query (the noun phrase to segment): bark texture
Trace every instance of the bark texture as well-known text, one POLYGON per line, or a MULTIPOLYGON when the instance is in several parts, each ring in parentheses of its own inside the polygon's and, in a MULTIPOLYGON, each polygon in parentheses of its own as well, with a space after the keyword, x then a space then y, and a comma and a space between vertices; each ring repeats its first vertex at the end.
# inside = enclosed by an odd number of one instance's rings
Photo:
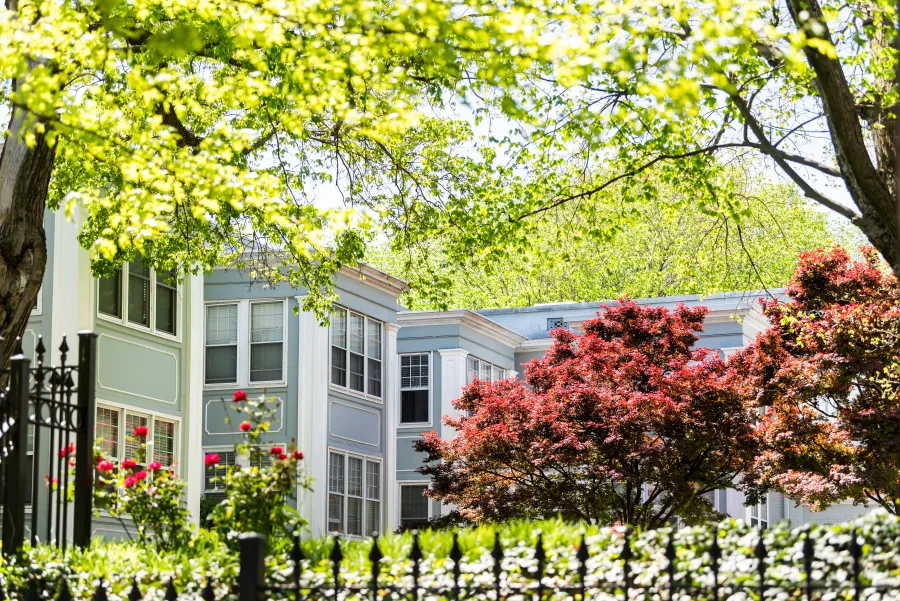
POLYGON ((50 178, 54 163, 55 150, 39 135, 32 148, 27 145, 22 136, 26 115, 17 109, 11 116, 7 137, 0 153, 0 336, 4 341, 0 365, 6 366, 15 346, 15 341, 24 331, 32 309, 35 305, 46 267, 47 251, 44 223, 44 211, 50 178))

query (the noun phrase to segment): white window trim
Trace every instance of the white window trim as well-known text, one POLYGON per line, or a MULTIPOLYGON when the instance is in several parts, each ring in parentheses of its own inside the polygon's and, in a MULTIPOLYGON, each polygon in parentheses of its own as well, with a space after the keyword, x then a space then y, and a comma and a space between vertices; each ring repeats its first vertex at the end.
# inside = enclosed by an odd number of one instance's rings
MULTIPOLYGON (((369 538, 371 534, 365 534, 365 524, 367 513, 368 495, 366 462, 378 463, 382 466, 379 471, 380 481, 379 486, 380 498, 374 501, 379 503, 380 514, 379 521, 381 528, 379 535, 383 535, 386 524, 385 519, 386 496, 385 491, 385 477, 384 462, 382 458, 363 454, 335 447, 327 447, 326 470, 327 474, 325 488, 326 499, 325 508, 325 527, 328 528, 328 494, 339 494, 330 492, 330 484, 327 480, 330 476, 330 457, 333 452, 344 457, 344 492, 340 493, 343 499, 342 508, 342 531, 339 536, 354 539, 369 538), (350 496, 348 492, 349 482, 348 458, 352 457, 363 460, 363 492, 362 521, 363 535, 351 535, 347 533, 348 503, 350 496)), ((327 531, 332 534, 336 531, 327 531)))
POLYGON ((491 368, 491 372, 492 376, 490 382, 499 381, 493 379, 493 371, 495 367, 501 371, 501 379, 505 379, 511 377, 512 370, 504 368, 496 364, 492 363, 470 354, 466 358, 465 371, 466 369, 465 378, 465 382, 468 386, 471 382, 468 378, 468 364, 469 360, 475 360, 480 364, 475 377, 481 380, 480 373, 482 364, 489 365, 491 368))
POLYGON ((183 325, 182 320, 183 291, 181 283, 176 283, 176 298, 175 335, 156 329, 156 294, 157 274, 155 269, 151 268, 150 273, 150 304, 149 327, 131 322, 127 319, 128 307, 128 278, 129 262, 124 262, 120 267, 120 304, 121 318, 102 312, 99 308, 99 292, 100 278, 94 278, 95 311, 98 319, 173 341, 180 342, 182 338, 183 325))
MULTIPOLYGON (((746 519, 746 523, 752 527, 759 528, 759 523, 755 524, 752 523, 752 508, 756 508, 760 516, 763 514, 762 509, 763 503, 758 503, 754 505, 749 505, 745 507, 746 519)), ((767 495, 765 506, 765 520, 758 519, 758 522, 765 522, 765 530, 771 527, 770 517, 770 511, 768 501, 768 497, 767 495)))
POLYGON ((251 299, 218 300, 204 303, 203 312, 203 324, 202 328, 203 336, 202 350, 203 354, 203 385, 205 390, 232 390, 236 388, 261 388, 279 386, 285 386, 287 382, 288 358, 288 322, 287 299, 283 298, 260 299, 251 299), (283 328, 282 333, 282 378, 278 380, 266 381, 250 381, 250 365, 251 305, 259 303, 277 303, 282 303, 283 328), (206 383, 206 339, 208 307, 237 305, 237 381, 228 383, 206 383))
MULTIPOLYGON (((402 526, 402 490, 403 486, 408 486, 412 485, 419 486, 430 486, 431 480, 402 480, 397 482, 397 496, 396 523, 398 526, 402 526)), ((428 515, 427 519, 430 520, 434 517, 433 506, 432 500, 428 497, 428 515)))
POLYGON ((125 431, 125 415, 129 412, 148 417, 149 430, 147 440, 147 457, 152 459, 154 442, 153 437, 156 419, 175 423, 175 430, 173 454, 173 466, 163 466, 171 467, 177 476, 180 472, 181 461, 179 456, 180 450, 180 438, 182 434, 181 423, 181 418, 129 405, 102 400, 98 398, 96 404, 96 408, 108 409, 120 412, 120 417, 118 427, 118 437, 119 451, 115 461, 120 462, 124 459, 126 435, 134 435, 125 431))
MULTIPOLYGON (((398 388, 400 392, 398 399, 399 407, 397 411, 397 422, 400 427, 431 427, 433 422, 433 369, 434 359, 431 350, 424 352, 404 353, 398 354, 398 371, 397 376, 398 388), (402 422, 402 393, 403 391, 401 373, 403 356, 414 356, 417 355, 428 355, 428 420, 424 422, 402 422)), ((410 388, 407 390, 421 390, 425 388, 420 387, 418 388, 410 388)))
POLYGON ((41 286, 38 291, 35 307, 31 310, 31 315, 38 316, 42 315, 42 307, 43 287, 41 286))
POLYGON ((347 311, 346 352, 347 356, 346 369, 346 379, 349 385, 350 372, 349 351, 349 333, 350 313, 364 317, 364 330, 363 334, 364 344, 364 388, 368 390, 368 328, 369 320, 381 324, 381 370, 382 374, 381 387, 382 394, 380 397, 354 390, 347 386, 340 386, 332 382, 332 327, 329 323, 328 332, 328 375, 329 389, 354 397, 377 403, 383 404, 386 388, 389 384, 387 377, 387 359, 385 351, 386 331, 384 322, 341 305, 334 305, 334 308, 347 311))

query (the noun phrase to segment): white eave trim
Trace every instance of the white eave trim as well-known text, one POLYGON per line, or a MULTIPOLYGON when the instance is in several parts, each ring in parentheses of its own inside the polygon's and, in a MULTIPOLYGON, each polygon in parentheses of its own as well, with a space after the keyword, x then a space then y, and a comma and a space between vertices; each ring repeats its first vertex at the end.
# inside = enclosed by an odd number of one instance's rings
POLYGON ((515 348, 515 352, 519 353, 532 352, 545 352, 550 349, 554 339, 547 337, 548 338, 543 338, 527 340, 525 341, 515 348))
POLYGON ((448 311, 429 311, 399 312, 397 318, 398 325, 402 327, 420 327, 447 325, 458 325, 463 326, 496 340, 513 349, 526 342, 527 338, 471 310, 457 309, 448 311))
POLYGON ((409 284, 401 279, 391 276, 384 272, 366 264, 361 264, 355 267, 349 266, 342 266, 340 273, 360 280, 371 286, 396 298, 409 289, 409 284))

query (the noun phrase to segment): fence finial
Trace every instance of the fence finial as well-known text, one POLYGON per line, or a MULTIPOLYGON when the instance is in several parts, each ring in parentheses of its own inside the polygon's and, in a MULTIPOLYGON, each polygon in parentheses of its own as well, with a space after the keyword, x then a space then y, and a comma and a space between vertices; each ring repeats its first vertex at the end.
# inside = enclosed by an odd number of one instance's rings
POLYGON ((585 601, 586 597, 586 588, 587 562, 589 558, 589 552, 586 541, 586 534, 582 532, 579 546, 576 555, 578 562, 577 570, 579 577, 579 583, 580 597, 581 601, 585 601))
POLYGON ((136 577, 132 581, 132 586, 129 592, 128 597, 129 601, 139 601, 144 597, 140 590, 136 577))
POLYGON ((212 587, 211 580, 208 579, 204 588, 201 593, 201 598, 205 601, 215 601, 215 593, 212 587))
POLYGON ((332 563, 332 569, 335 594, 336 596, 339 587, 340 579, 340 570, 343 557, 339 536, 334 536, 334 543, 330 555, 330 559, 332 563))
POLYGON ((378 537, 376 534, 373 538, 372 547, 368 556, 371 563, 372 587, 372 601, 377 601, 378 597, 379 583, 380 565, 383 555, 378 544, 378 537))
POLYGON ((764 539, 764 530, 760 529, 758 542, 754 550, 754 553, 758 561, 757 567, 759 582, 759 597, 760 601, 764 601, 766 586, 765 579, 767 550, 764 539))
POLYGON ((46 351, 45 344, 44 346, 42 335, 39 335, 35 349, 36 357, 38 363, 41 364, 44 362, 44 355, 46 351))
POLYGON ((169 581, 167 587, 166 593, 164 599, 166 601, 177 601, 178 597, 178 594, 175 588, 174 581, 174 576, 169 581))
POLYGON ((20 336, 16 336, 13 354, 16 355, 24 355, 24 352, 22 344, 22 340, 20 336))
POLYGON ((455 601, 459 601, 460 597, 460 587, 461 567, 460 563, 463 556, 458 541, 458 532, 453 532, 453 542, 449 556, 453 563, 453 597, 455 601))
POLYGON ((718 527, 716 526, 713 530, 713 537, 710 549, 711 565, 713 577, 713 601, 719 601, 719 561, 723 555, 718 540, 718 527))
POLYGON ((420 571, 421 567, 420 564, 423 557, 422 551, 419 542, 419 531, 414 529, 412 534, 413 540, 410 555, 410 559, 413 563, 412 568, 413 585, 412 594, 412 601, 418 601, 418 595, 420 571))
POLYGON ((102 581, 98 585, 96 590, 93 596, 92 601, 108 601, 108 597, 106 589, 102 581))
POLYGON ((667 560, 668 588, 668 597, 669 601, 672 601, 674 595, 675 585, 675 573, 676 551, 674 541, 674 527, 669 529, 668 541, 665 550, 665 556, 667 560))
POLYGON ((57 596, 57 601, 72 601, 72 596, 68 585, 67 580, 63 579, 59 592, 57 596))

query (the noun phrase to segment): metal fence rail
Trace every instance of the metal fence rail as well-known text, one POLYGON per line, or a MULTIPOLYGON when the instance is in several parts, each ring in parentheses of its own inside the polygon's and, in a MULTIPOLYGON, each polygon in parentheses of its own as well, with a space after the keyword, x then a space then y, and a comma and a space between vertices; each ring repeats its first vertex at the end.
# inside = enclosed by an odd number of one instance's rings
MULTIPOLYGON (((848 543, 834 549, 848 560, 829 565, 825 556, 817 556, 809 530, 804 534, 799 555, 788 560, 767 549, 762 532, 751 554, 744 553, 744 570, 723 572, 723 560, 730 559, 720 546, 715 527, 701 546, 679 547, 671 533, 667 543, 653 552, 666 560, 646 579, 647 561, 636 558, 630 535, 626 532, 611 559, 616 569, 601 570, 590 567, 594 554, 584 537, 571 546, 575 551, 561 575, 558 564, 551 566, 540 534, 527 563, 510 570, 510 558, 496 533, 490 561, 481 563, 480 572, 473 572, 473 564, 465 562, 459 539, 454 535, 445 574, 437 576, 427 570, 435 565, 423 552, 416 532, 406 559, 384 557, 376 537, 371 543, 367 574, 345 571, 344 554, 340 539, 334 538, 326 572, 313 568, 296 539, 287 560, 290 572, 266 573, 267 540, 262 536, 248 533, 240 538, 240 570, 237 582, 205 582, 202 589, 192 588, 189 595, 206 600, 260 601, 266 599, 317 601, 408 601, 433 600, 462 601, 672 601, 678 600, 743 601, 861 601, 900 598, 900 563, 891 566, 876 583, 866 571, 867 554, 877 562, 882 560, 875 551, 864 552, 866 544, 854 529, 848 543), (787 581, 776 573, 779 567, 791 564, 799 569, 796 580, 787 581), (689 570, 680 549, 688 549, 703 562, 689 570), (398 579, 396 567, 399 561, 407 565, 398 579), (385 579, 385 571, 394 573, 385 579)), ((46 588, 42 597, 37 582, 32 581, 20 598, 30 601, 48 598, 46 588)), ((57 584, 52 598, 64 601, 72 599, 67 581, 57 584)), ((144 599, 146 593, 135 579, 126 595, 130 601, 144 599)), ((93 594, 92 601, 105 601, 109 598, 108 583, 101 583, 93 594)), ((176 601, 180 596, 173 580, 166 583, 164 600, 176 601)), ((899 541, 890 541, 896 551, 899 541)), ((0 587, 0 601, 6 599, 0 587)))
POLYGON ((93 450, 95 417, 96 333, 79 332, 78 364, 68 364, 69 346, 64 336, 59 349, 61 362, 55 366, 45 364, 46 348, 39 337, 35 349, 35 365, 24 355, 21 340, 17 340, 8 370, 3 370, 9 379, 9 388, 0 391, 0 489, 2 549, 4 555, 15 554, 22 546, 28 528, 31 542, 54 542, 64 548, 70 539, 77 547, 90 544, 93 489, 93 450), (73 507, 69 509, 68 490, 74 490, 73 507), (30 520, 26 521, 26 509, 30 510, 30 520))

